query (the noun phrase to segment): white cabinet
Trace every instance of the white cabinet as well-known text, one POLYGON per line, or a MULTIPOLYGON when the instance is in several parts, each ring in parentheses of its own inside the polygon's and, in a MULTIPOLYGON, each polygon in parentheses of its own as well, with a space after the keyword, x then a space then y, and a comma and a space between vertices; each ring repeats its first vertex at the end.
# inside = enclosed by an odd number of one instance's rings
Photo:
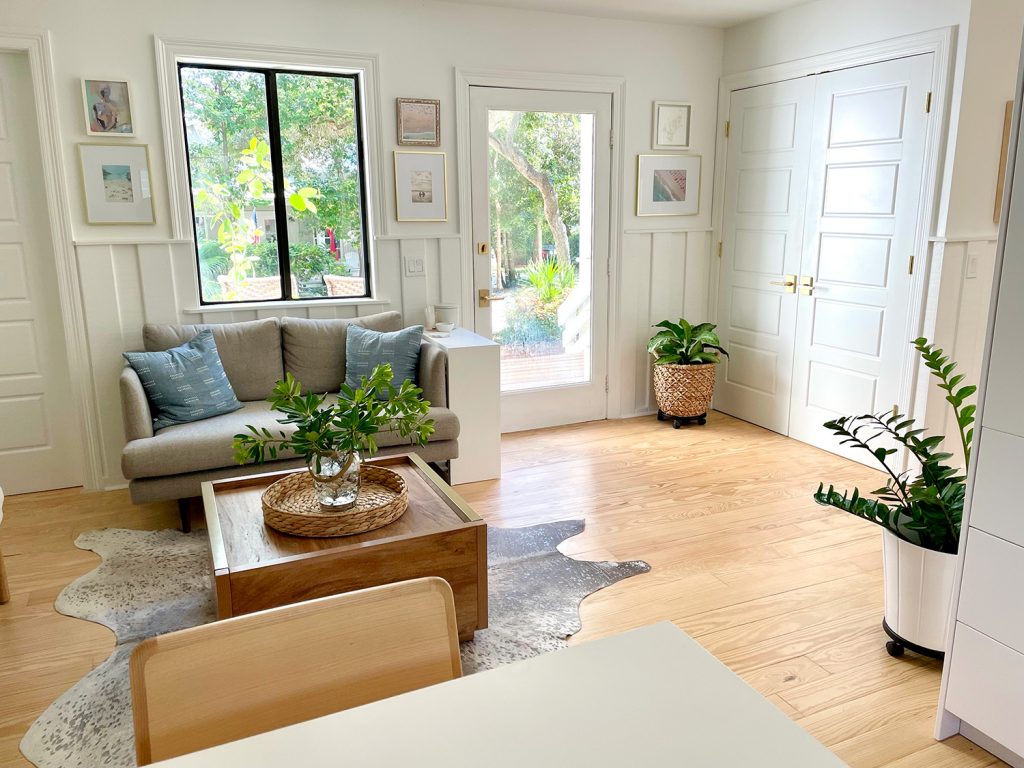
MULTIPOLYGON (((1010 481, 1016 479, 1024 469, 1024 438, 989 428, 983 428, 980 433, 979 458, 977 464, 970 522, 972 526, 1024 547, 1024 498, 1018 485, 1010 481)), ((989 410, 990 401, 986 399, 986 416, 989 410)))
POLYGON ((1024 653, 1024 609, 1020 601, 1021 579, 1024 574, 1024 549, 972 527, 969 531, 958 614, 958 620, 999 641, 1020 653, 1024 653))

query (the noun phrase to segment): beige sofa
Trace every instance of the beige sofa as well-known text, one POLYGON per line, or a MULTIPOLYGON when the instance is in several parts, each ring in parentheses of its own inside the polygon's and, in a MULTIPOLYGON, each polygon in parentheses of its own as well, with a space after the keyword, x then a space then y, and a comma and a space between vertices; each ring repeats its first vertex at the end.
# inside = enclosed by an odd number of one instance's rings
MULTIPOLYGON (((345 342, 347 326, 354 324, 386 332, 403 328, 401 315, 393 311, 355 319, 311 320, 286 317, 217 325, 145 325, 143 337, 146 351, 162 351, 184 343, 206 327, 212 330, 226 373, 243 408, 234 412, 191 423, 170 426, 154 432, 149 405, 137 373, 127 365, 121 374, 120 385, 126 442, 122 455, 122 470, 129 483, 132 500, 137 503, 174 499, 186 500, 200 495, 202 481, 302 466, 302 460, 292 455, 267 464, 239 466, 233 460, 232 438, 250 425, 276 430, 292 429, 279 424, 266 399, 287 370, 293 374, 307 392, 336 393, 345 378, 345 342)), ((442 348, 425 341, 421 347, 417 381, 431 405, 430 414, 436 428, 427 445, 414 448, 397 433, 378 434, 379 456, 415 450, 424 460, 440 465, 458 456, 459 419, 447 406, 447 358, 442 348)), ((187 527, 187 506, 182 503, 183 523, 187 527)))

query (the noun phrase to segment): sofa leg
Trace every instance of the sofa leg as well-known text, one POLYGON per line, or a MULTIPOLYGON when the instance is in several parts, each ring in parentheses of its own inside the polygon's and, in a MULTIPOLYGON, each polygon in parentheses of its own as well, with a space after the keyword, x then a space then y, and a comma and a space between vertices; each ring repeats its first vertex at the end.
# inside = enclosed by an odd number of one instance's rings
POLYGON ((445 461, 439 462, 430 462, 428 465, 438 473, 445 482, 450 485, 451 484, 450 461, 445 461))
POLYGON ((0 605, 10 601, 10 592, 9 590, 7 576, 2 553, 0 553, 0 605))
POLYGON ((191 508, 190 499, 187 498, 178 500, 179 514, 180 517, 181 531, 186 534, 191 532, 191 508))

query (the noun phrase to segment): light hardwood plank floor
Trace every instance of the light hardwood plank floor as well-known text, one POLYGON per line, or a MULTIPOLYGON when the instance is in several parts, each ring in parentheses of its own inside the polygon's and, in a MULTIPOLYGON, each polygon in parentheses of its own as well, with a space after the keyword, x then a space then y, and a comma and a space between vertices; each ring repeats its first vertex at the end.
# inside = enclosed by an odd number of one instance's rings
MULTIPOLYGON (((820 480, 869 490, 881 484, 878 472, 719 414, 712 414, 707 426, 677 429, 649 418, 603 422, 507 435, 503 440, 503 479, 457 487, 488 523, 510 527, 582 516, 587 521, 587 531, 561 545, 566 554, 585 559, 645 559, 653 572, 621 582, 590 597, 582 605, 583 630, 570 642, 582 642, 660 620, 671 619, 855 768, 1003 765, 960 736, 939 744, 931 738, 941 668, 937 663, 909 655, 897 661, 884 652, 880 531, 872 525, 815 505, 810 496, 820 480)), ((176 526, 177 510, 173 503, 132 507, 125 491, 94 493, 66 490, 8 498, 0 536, 10 575, 12 602, 0 608, 0 766, 26 766, 17 745, 30 722, 57 696, 110 653, 113 635, 101 626, 56 615, 51 604, 63 585, 95 566, 97 557, 72 546, 77 533, 102 526, 153 528, 176 526)))

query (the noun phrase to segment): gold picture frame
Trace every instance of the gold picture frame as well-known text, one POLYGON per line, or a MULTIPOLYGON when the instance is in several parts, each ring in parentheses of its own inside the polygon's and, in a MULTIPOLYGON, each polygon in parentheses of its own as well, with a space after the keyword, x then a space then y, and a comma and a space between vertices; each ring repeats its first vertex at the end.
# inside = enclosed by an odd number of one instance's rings
POLYGON ((397 144, 401 146, 424 146, 437 147, 441 145, 440 130, 440 99, 396 98, 396 107, 397 144))
POLYGON ((86 222, 91 225, 155 224, 155 208, 153 198, 148 145, 105 142, 85 142, 77 144, 81 170, 81 185, 86 222))
POLYGON ((86 134, 90 136, 113 138, 131 138, 136 136, 130 83, 127 79, 111 78, 82 78, 81 82, 86 134), (104 127, 103 120, 110 121, 110 127, 104 127))

